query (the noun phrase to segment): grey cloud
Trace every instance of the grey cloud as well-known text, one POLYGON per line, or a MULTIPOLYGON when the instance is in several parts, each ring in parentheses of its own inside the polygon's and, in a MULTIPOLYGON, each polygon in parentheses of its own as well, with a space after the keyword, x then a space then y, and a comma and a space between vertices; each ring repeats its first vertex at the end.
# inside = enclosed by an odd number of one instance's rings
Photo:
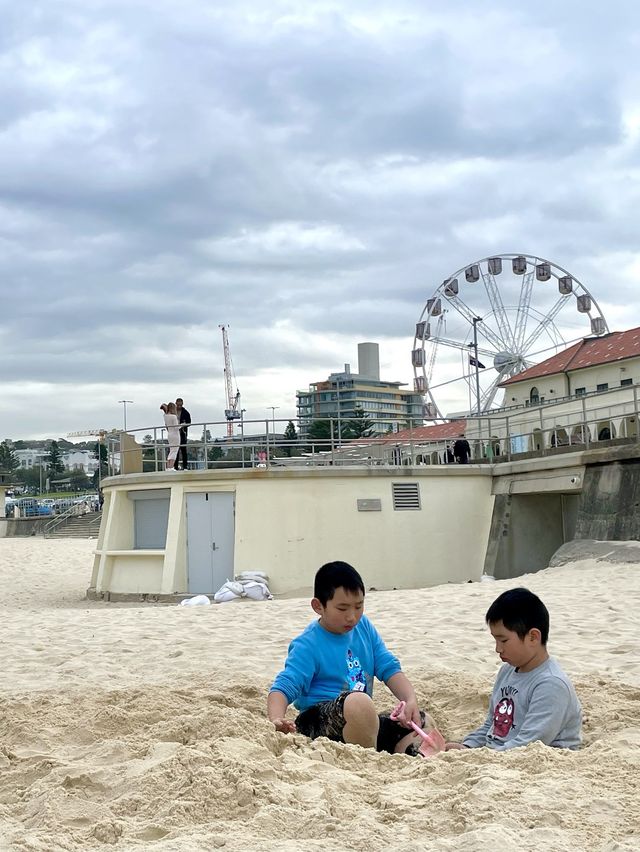
MULTIPOLYGON (((0 122, 0 268, 5 296, 0 317, 0 362, 9 375, 54 386, 64 382, 86 388, 98 373, 122 396, 134 382, 160 389, 186 377, 195 384, 221 372, 218 322, 232 325, 235 367, 245 376, 264 375, 264 402, 296 388, 279 388, 278 371, 294 367, 313 370, 312 381, 341 365, 325 346, 352 339, 409 340, 426 299, 452 270, 495 251, 537 252, 571 269, 588 287, 602 288, 603 259, 636 252, 634 175, 640 157, 627 122, 638 82, 636 5, 620 2, 588 10, 574 0, 565 4, 450 3, 370 2, 365 11, 345 1, 216 4, 64 1, 3 8, 0 58, 7 73, 0 122), (278 333, 283 320, 295 333, 278 333)), ((44 427, 36 396, 21 396, 25 428, 33 434, 44 427)), ((631 272, 611 270, 623 299, 632 292, 631 272)))

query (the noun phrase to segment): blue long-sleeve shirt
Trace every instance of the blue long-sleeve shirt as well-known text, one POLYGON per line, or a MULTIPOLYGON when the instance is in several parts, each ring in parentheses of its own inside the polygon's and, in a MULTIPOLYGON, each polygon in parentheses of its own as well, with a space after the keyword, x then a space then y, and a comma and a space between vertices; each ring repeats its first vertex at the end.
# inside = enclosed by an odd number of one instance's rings
POLYGON ((384 682, 401 670, 400 662, 387 648, 373 624, 363 615, 354 629, 344 634, 335 634, 328 631, 315 621, 290 643, 284 669, 275 678, 271 690, 281 692, 298 710, 302 711, 321 701, 332 700, 345 691, 363 691, 372 696, 374 677, 384 682))

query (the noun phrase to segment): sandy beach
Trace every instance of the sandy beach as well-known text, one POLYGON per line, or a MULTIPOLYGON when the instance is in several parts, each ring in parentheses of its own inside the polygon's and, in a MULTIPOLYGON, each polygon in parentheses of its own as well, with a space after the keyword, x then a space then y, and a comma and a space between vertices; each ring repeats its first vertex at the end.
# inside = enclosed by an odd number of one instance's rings
MULTIPOLYGON (((501 755, 485 749, 450 753, 428 761, 276 733, 264 717, 266 689, 283 661, 289 640, 312 619, 307 598, 198 607, 91 603, 83 598, 89 581, 94 541, 28 539, 0 539, 0 639, 3 669, 0 726, 0 850, 198 850, 222 848, 228 852, 267 850, 452 850, 470 852, 483 849, 626 852, 640 848, 640 565, 591 560, 572 563, 513 581, 444 586, 416 591, 370 592, 366 610, 416 686, 420 700, 448 739, 458 738, 481 722, 499 663, 482 617, 491 600, 504 588, 525 584, 543 598, 551 613, 550 649, 573 679, 584 709, 584 746, 578 753, 555 750, 536 744, 501 755)), ((391 695, 381 683, 374 698, 381 710, 393 704, 391 695)))

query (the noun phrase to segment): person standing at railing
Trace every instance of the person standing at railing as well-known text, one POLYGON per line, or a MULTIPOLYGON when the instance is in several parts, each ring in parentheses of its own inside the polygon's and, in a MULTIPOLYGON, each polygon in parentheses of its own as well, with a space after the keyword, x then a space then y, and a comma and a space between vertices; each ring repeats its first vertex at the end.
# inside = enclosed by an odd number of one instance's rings
POLYGON ((177 415, 175 403, 169 401, 168 405, 164 403, 160 405, 160 409, 164 412, 164 419, 167 430, 169 449, 166 465, 166 470, 176 470, 175 466, 177 458, 180 442, 180 434, 179 421, 177 415))
POLYGON ((190 414, 183 404, 183 398, 177 398, 175 403, 176 407, 176 412, 180 425, 180 445, 175 465, 175 470, 179 469, 178 466, 181 460, 183 470, 188 469, 187 445, 188 427, 191 423, 191 419, 190 414))
POLYGON ((466 439, 464 433, 461 433, 459 437, 455 442, 453 448, 453 453, 458 464, 467 464, 471 453, 470 445, 466 439))

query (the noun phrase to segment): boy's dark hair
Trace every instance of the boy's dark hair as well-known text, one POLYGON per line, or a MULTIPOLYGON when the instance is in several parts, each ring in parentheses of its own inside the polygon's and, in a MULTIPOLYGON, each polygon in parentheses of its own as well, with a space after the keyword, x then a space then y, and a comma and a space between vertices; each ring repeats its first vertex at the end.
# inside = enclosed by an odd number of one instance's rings
POLYGON ((541 632, 541 644, 546 646, 549 630, 549 614, 546 607, 539 597, 524 587, 519 587, 504 592, 492 603, 486 614, 486 622, 490 624, 502 621, 506 629, 516 632, 520 639, 523 639, 532 628, 536 628, 541 632))
POLYGON ((358 572, 348 563, 341 561, 334 561, 323 565, 316 573, 314 584, 314 597, 318 599, 324 607, 332 597, 336 590, 341 587, 348 591, 365 593, 364 583, 358 572))

